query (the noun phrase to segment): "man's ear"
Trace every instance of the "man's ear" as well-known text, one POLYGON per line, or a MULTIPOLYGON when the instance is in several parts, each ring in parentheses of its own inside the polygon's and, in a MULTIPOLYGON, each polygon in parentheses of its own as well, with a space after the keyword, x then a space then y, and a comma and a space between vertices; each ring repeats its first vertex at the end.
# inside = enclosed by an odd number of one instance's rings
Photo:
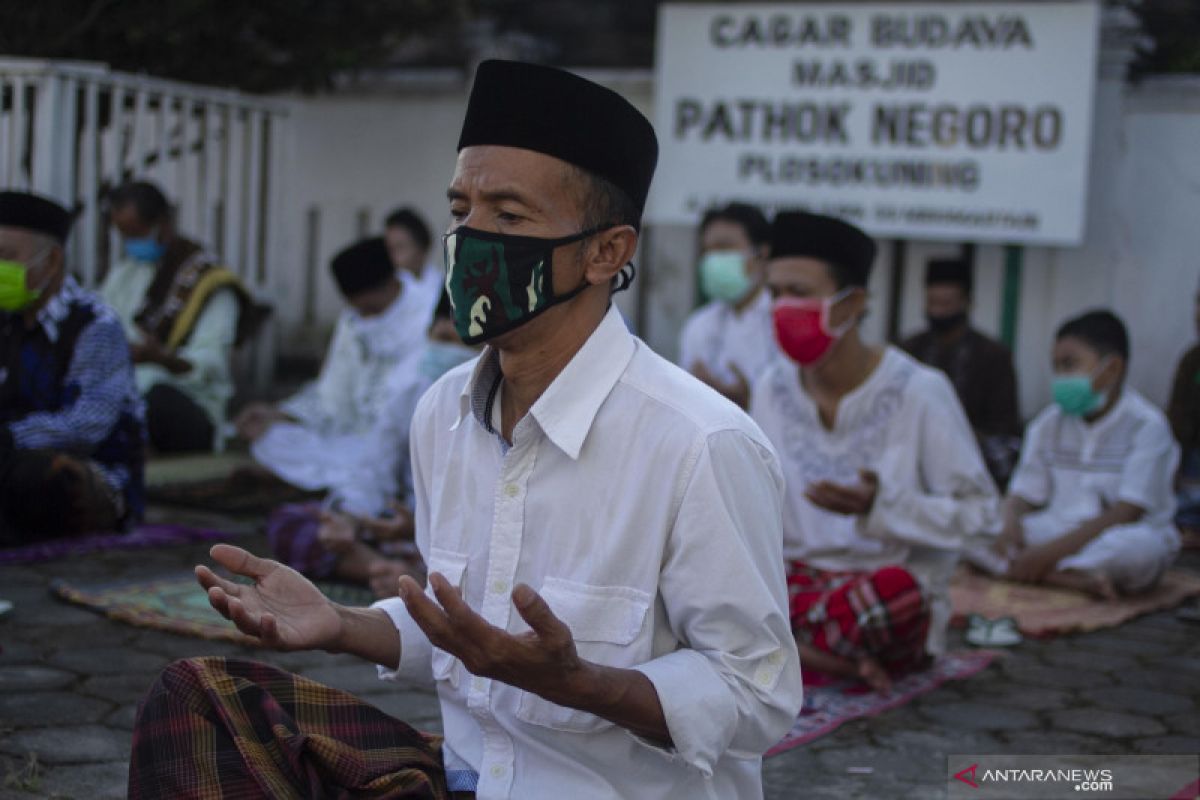
POLYGON ((595 234, 585 244, 585 269, 584 276, 591 285, 605 285, 615 277, 626 264, 633 260, 638 244, 638 233, 631 225, 622 225, 606 229, 595 234))

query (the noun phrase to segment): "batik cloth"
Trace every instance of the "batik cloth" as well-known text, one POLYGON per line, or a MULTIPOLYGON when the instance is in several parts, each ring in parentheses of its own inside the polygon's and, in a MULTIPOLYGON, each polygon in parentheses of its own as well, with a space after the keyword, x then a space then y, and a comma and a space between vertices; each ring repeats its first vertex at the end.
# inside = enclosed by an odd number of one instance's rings
POLYGON ((270 798, 274 800, 313 798, 349 798, 442 800, 451 797, 441 759, 441 737, 424 734, 347 693, 261 663, 223 658, 201 658, 175 662, 160 674, 139 707, 133 740, 128 797, 135 800, 155 798, 196 799, 270 798))
POLYGON ((887 566, 871 572, 837 571, 822 570, 800 561, 791 561, 786 569, 792 627, 799 641, 820 650, 848 659, 873 658, 890 674, 906 673, 927 663, 925 644, 930 620, 928 603, 915 576, 900 566, 887 566))

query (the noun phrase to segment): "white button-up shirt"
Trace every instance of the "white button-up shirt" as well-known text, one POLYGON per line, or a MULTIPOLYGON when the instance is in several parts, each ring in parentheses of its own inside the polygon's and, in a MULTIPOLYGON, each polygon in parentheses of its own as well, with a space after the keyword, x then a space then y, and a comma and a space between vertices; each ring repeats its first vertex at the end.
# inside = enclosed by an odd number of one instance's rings
POLYGON ((398 671, 380 670, 384 678, 436 680, 442 705, 447 769, 477 772, 479 798, 760 798, 762 756, 791 726, 802 702, 799 662, 788 619, 781 535, 782 478, 773 449, 746 414, 630 336, 614 308, 601 325, 517 425, 509 448, 496 433, 502 377, 494 350, 446 375, 421 399, 412 426, 412 465, 416 496, 416 541, 431 571, 441 572, 489 623, 515 634, 529 630, 511 603, 510 590, 521 581, 534 587, 572 631, 580 657, 596 663, 642 671, 657 690, 674 746, 663 749, 604 719, 553 703, 506 684, 467 673, 460 660, 432 646, 397 598, 380 602, 400 631, 402 656, 398 671))
POLYGON ((686 321, 681 334, 679 365, 690 372, 697 363, 703 364, 715 377, 724 382, 731 383, 737 378, 730 365, 735 365, 743 374, 751 387, 780 355, 774 334, 771 297, 765 289, 760 289, 756 298, 744 309, 737 311, 728 303, 714 300, 693 312, 686 321))

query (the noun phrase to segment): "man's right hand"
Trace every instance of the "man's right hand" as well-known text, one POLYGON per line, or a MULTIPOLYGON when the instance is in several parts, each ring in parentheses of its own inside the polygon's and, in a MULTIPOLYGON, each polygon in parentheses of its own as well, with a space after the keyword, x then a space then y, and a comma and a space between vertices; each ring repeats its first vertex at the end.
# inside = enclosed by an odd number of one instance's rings
POLYGON ((218 612, 235 623, 241 632, 259 639, 264 645, 278 650, 337 649, 343 637, 344 619, 337 606, 322 594, 310 581, 294 570, 275 561, 259 558, 241 548, 219 543, 209 551, 213 559, 232 573, 253 579, 253 585, 242 584, 223 579, 204 565, 197 566, 195 572, 200 585, 206 589, 210 603, 218 612))

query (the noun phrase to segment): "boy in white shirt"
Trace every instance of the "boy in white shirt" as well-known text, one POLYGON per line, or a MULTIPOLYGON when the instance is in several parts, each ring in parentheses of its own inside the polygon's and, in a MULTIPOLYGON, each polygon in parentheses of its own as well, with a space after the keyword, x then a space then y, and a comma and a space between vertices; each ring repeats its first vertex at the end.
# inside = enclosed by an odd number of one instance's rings
POLYGON ((1179 534, 1172 522, 1175 506, 1173 480, 1180 454, 1165 415, 1133 389, 1124 386, 1130 344, 1124 324, 1110 311, 1093 311, 1068 321, 1058 330, 1053 350, 1054 402, 1031 423, 1006 501, 1004 528, 995 549, 1008 560, 1006 574, 1010 579, 1079 589, 1105 598, 1152 589, 1179 551, 1179 534))
POLYGON ((679 365, 743 408, 748 408, 753 384, 769 365, 776 352, 771 329, 770 299, 762 284, 770 225, 758 207, 733 202, 727 206, 707 211, 701 222, 699 234, 700 254, 699 274, 702 291, 710 301, 690 315, 682 329, 679 365))

